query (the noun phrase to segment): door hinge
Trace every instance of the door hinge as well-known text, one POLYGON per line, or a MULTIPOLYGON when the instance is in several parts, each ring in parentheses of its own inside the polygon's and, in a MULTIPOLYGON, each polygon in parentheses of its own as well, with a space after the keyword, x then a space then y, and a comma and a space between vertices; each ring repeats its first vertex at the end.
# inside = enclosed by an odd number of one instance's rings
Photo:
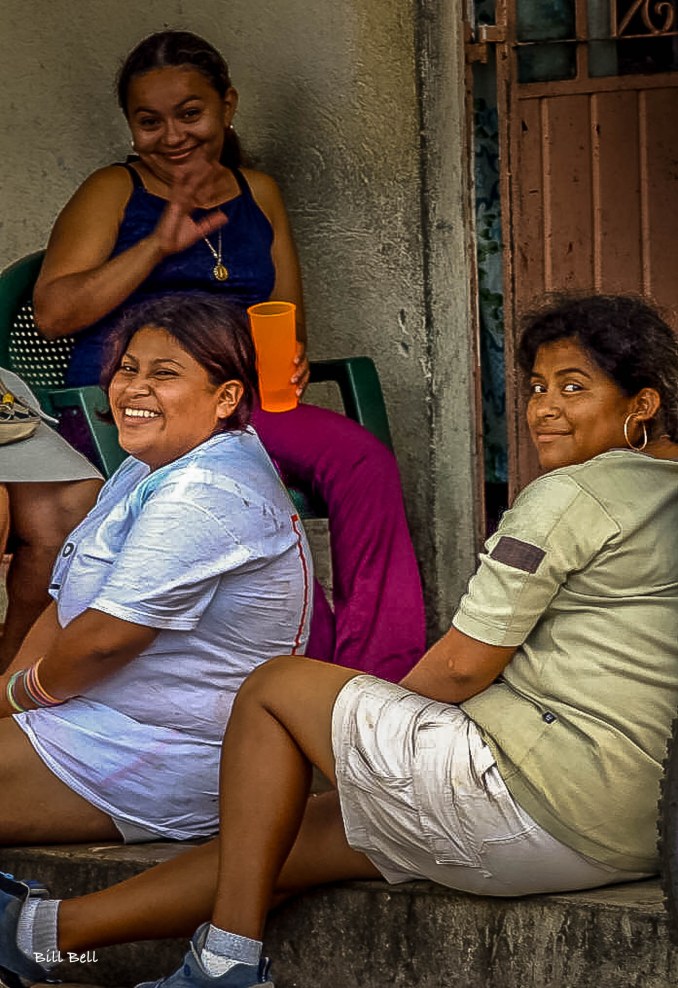
POLYGON ((475 29, 466 22, 464 26, 465 38, 465 54, 467 62, 486 64, 488 60, 488 50, 490 45, 502 43, 506 40, 506 28, 496 24, 479 24, 475 29))

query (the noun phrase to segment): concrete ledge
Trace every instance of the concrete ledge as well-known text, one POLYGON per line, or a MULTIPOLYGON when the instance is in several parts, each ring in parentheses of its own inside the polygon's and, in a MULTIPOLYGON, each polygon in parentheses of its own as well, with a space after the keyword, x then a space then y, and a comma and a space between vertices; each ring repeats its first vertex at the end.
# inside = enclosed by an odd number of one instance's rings
MULTIPOLYGON (((466 896, 425 882, 393 886, 378 882, 358 882, 317 890, 284 906, 270 921, 267 931, 267 951, 274 957, 276 988, 457 988, 668 988, 678 983, 678 951, 669 945, 668 925, 658 881, 652 880, 595 891, 504 900, 466 896)), ((0 867, 23 877, 41 877, 60 898, 103 887, 181 852, 183 845, 158 844, 123 847, 115 845, 0 849, 0 867)), ((99 950, 97 964, 71 964, 68 981, 100 985, 127 985, 171 971, 182 958, 186 943, 163 941, 99 950)))

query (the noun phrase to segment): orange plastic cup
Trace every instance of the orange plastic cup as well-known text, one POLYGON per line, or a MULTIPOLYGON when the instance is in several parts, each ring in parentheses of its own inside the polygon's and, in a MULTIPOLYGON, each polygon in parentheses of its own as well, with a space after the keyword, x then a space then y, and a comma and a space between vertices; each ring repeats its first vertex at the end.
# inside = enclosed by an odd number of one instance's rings
POLYGON ((250 306, 247 310, 256 351, 261 406, 264 411, 281 412, 296 408, 298 402, 296 386, 289 382, 296 369, 294 362, 296 351, 295 313, 296 306, 290 302, 269 301, 250 306))

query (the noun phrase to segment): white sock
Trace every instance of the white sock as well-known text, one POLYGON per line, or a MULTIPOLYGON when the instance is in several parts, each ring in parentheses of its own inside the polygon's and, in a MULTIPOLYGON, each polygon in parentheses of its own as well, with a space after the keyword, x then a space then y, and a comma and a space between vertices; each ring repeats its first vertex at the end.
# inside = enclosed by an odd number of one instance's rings
POLYGON ((57 924, 57 916, 60 900, 29 898, 22 905, 17 927, 17 945, 20 951, 31 959, 47 968, 53 967, 58 961, 57 924))
POLYGON ((210 924, 200 955, 200 959, 208 974, 213 977, 221 976, 237 964, 257 965, 261 956, 262 948, 262 942, 228 932, 210 924))

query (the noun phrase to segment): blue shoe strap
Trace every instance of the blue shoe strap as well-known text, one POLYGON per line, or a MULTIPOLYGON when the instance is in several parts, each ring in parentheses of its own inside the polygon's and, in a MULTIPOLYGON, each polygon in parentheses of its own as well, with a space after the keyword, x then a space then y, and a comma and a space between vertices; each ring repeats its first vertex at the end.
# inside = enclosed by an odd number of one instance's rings
POLYGON ((259 963, 259 979, 260 983, 265 983, 269 981, 271 962, 268 957, 262 956, 259 963))
POLYGON ((42 883, 36 880, 18 880, 11 873, 0 872, 0 890, 7 892, 20 899, 31 898, 49 898, 50 893, 46 886, 42 883))

